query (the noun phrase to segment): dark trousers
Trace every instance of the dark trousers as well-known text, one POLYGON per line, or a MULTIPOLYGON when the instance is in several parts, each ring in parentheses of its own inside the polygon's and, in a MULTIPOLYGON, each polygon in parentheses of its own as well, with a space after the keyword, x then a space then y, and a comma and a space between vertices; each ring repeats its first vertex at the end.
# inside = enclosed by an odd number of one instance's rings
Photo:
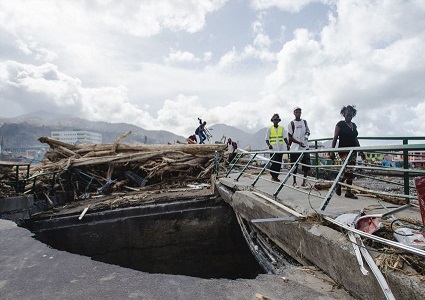
POLYGON ((202 132, 204 131, 199 131, 198 135, 199 139, 199 144, 204 144, 204 142, 206 139, 206 137, 204 133, 202 132))
POLYGON ((274 161, 272 162, 271 163, 270 170, 271 176, 277 178, 279 174, 278 172, 280 172, 283 155, 282 153, 275 153, 272 159, 274 161))
POLYGON ((228 162, 230 163, 235 158, 237 153, 235 152, 233 152, 229 154, 228 162))
MULTIPOLYGON (((308 165, 310 165, 310 154, 305 152, 301 160, 301 163, 308 165)), ((302 153, 291 153, 290 155, 290 159, 291 163, 295 163, 298 159, 301 154, 302 153)), ((310 169, 310 167, 306 166, 302 166, 302 170, 307 173, 310 169)), ((297 174, 298 168, 298 166, 297 166, 294 171, 294 172, 292 173, 297 174)))

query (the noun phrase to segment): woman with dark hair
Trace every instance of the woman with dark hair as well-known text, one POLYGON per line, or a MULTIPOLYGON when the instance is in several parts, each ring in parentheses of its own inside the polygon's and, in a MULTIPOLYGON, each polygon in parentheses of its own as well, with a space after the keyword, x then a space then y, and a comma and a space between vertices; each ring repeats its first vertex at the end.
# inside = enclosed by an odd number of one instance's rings
MULTIPOLYGON (((342 107, 340 113, 344 118, 344 120, 338 122, 335 127, 333 140, 332 143, 332 148, 335 148, 338 139, 339 141, 338 148, 351 147, 359 147, 360 145, 357 137, 358 133, 356 124, 352 122, 352 118, 356 116, 357 111, 354 105, 348 105, 342 107)), ((347 184, 352 185, 353 179, 353 175, 352 170, 347 170, 339 181, 342 182, 346 181, 347 184)), ((347 188, 347 193, 346 191, 345 197, 353 199, 358 199, 358 197, 351 192, 351 188, 347 188)), ((355 151, 350 159, 349 165, 355 165, 356 161, 356 153, 355 151)), ((350 152, 339 152, 339 155, 342 160, 347 159, 348 153, 350 152)), ((341 195, 341 186, 342 185, 338 184, 336 190, 336 195, 341 195)), ((333 151, 331 155, 332 160, 336 157, 333 151)))

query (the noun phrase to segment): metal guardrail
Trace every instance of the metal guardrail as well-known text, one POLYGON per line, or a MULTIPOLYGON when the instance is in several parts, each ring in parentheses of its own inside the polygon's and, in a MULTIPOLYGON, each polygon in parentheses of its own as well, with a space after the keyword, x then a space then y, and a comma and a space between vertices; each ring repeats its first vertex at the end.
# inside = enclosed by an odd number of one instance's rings
POLYGON ((285 177, 279 182, 277 182, 277 187, 273 195, 276 198, 284 186, 308 194, 308 191, 302 190, 287 183, 291 176, 302 177, 301 172, 294 174, 294 170, 298 167, 307 166, 315 171, 316 176, 308 176, 308 182, 321 182, 326 181, 331 184, 330 188, 325 196, 321 196, 310 194, 310 196, 322 198, 321 211, 325 210, 335 192, 338 185, 359 190, 363 190, 359 187, 339 182, 339 180, 346 171, 351 171, 357 178, 362 177, 390 186, 391 185, 403 187, 404 193, 390 193, 380 190, 367 190, 367 193, 391 196, 406 199, 407 204, 412 200, 417 200, 417 196, 411 192, 412 188, 410 182, 410 176, 425 176, 425 169, 414 168, 410 168, 408 162, 408 157, 414 151, 425 151, 425 144, 405 144, 401 145, 392 145, 363 147, 341 148, 315 149, 295 152, 285 151, 276 152, 272 151, 254 151, 250 152, 240 151, 230 164, 225 177, 228 177, 231 173, 236 174, 235 181, 239 180, 241 176, 249 171, 254 178, 251 184, 254 187, 259 180, 272 181, 265 176, 266 171, 270 171, 269 164, 274 161, 273 158, 275 153, 280 153, 289 157, 289 153, 301 153, 299 159, 294 163, 283 162, 282 167, 283 171, 279 173, 285 177), (364 152, 371 153, 375 152, 388 153, 397 153, 401 151, 403 154, 405 163, 402 168, 390 167, 384 167, 364 164, 362 165, 348 165, 349 159, 355 152, 364 152), (320 158, 329 153, 337 153, 342 151, 349 152, 347 159, 338 164, 333 163, 329 165, 319 165, 320 158), (302 156, 307 153, 312 157, 316 157, 316 164, 305 165, 301 162, 302 156), (321 173, 329 174, 331 173, 335 175, 332 181, 320 178, 321 173), (403 184, 394 180, 388 180, 382 176, 389 175, 396 178, 403 178, 403 184), (376 172, 381 176, 375 176, 376 172))
POLYGON ((51 191, 53 187, 57 179, 57 175, 66 171, 64 170, 59 170, 48 172, 44 172, 29 176, 30 168, 31 163, 15 163, 11 162, 7 165, 14 168, 15 178, 11 180, 0 181, 3 184, 13 187, 16 193, 30 194, 34 194, 35 189, 38 182, 42 181, 46 183, 47 181, 51 191), (18 168, 23 166, 27 169, 21 170, 18 168))
MULTIPOLYGON (((405 145, 409 144, 409 141, 419 141, 423 142, 425 141, 425 137, 411 136, 402 136, 398 137, 396 136, 390 137, 392 136, 388 136, 386 137, 358 137, 358 140, 365 140, 367 141, 372 140, 377 142, 382 141, 401 141, 403 145, 405 145)), ((314 142, 315 148, 316 149, 320 148, 319 147, 319 142, 326 141, 330 141, 334 138, 324 138, 320 139, 312 139, 308 141, 310 142, 314 142)), ((408 169, 409 162, 408 159, 408 150, 403 150, 403 168, 408 169)), ((407 183, 409 180, 409 174, 404 172, 404 176, 405 194, 408 194, 408 188, 407 183)), ((318 159, 317 155, 316 154, 316 159, 318 159)))
MULTIPOLYGON (((384 276, 363 243, 362 237, 403 250, 421 257, 425 257, 425 251, 408 244, 394 241, 357 229, 357 223, 361 218, 383 217, 408 208, 412 205, 411 200, 418 200, 418 196, 411 190, 410 176, 425 176, 425 169, 413 168, 409 167, 409 156, 413 156, 415 151, 425 151, 425 144, 414 144, 410 145, 406 143, 402 145, 321 149, 297 151, 301 156, 293 163, 283 162, 280 174, 285 176, 279 183, 264 175, 266 171, 271 171, 269 167, 277 152, 269 151, 239 152, 236 157, 230 164, 225 176, 229 177, 232 172, 232 177, 237 181, 245 174, 249 172, 249 176, 244 176, 244 182, 250 182, 248 178, 253 177, 251 184, 254 188, 259 180, 266 180, 275 183, 277 187, 272 196, 276 198, 284 187, 297 190, 306 194, 310 197, 317 197, 323 199, 319 211, 312 207, 315 212, 321 214, 324 220, 345 230, 353 246, 360 269, 365 276, 368 271, 362 266, 365 260, 379 284, 386 299, 395 299, 393 294, 384 276), (363 192, 372 193, 404 199, 406 204, 382 214, 367 214, 363 217, 359 215, 351 225, 341 220, 326 217, 335 213, 324 212, 338 186, 343 186, 363 192), (319 171, 332 172, 335 177, 327 180, 330 186, 325 196, 301 190, 287 183, 291 176, 304 177, 304 173, 300 175, 293 173, 298 166, 307 166, 317 174, 306 178, 309 182, 322 181, 319 171), (385 167, 368 164, 356 165, 350 164, 351 157, 358 152, 367 152, 394 153, 403 152, 403 167, 385 167), (347 170, 357 177, 363 177, 370 181, 374 180, 385 186, 393 185, 399 189, 403 188, 403 194, 391 193, 380 190, 374 190, 340 182, 340 179, 347 170), (319 157, 327 153, 349 152, 346 158, 338 163, 334 161, 330 164, 320 165, 319 157), (302 164, 302 157, 307 154, 316 158, 316 164, 302 164), (393 179, 389 179, 390 175, 394 178, 403 179, 401 183, 393 179), (385 174, 389 178, 381 178, 385 174)), ((304 216, 291 212, 293 217, 262 219, 254 220, 261 222, 298 220, 304 216)), ((391 224, 392 230, 392 224, 403 225, 398 219, 394 219, 391 224)), ((290 151, 281 151, 280 153, 289 157, 290 151)), ((386 206, 381 201, 381 206, 388 211, 386 206)), ((424 228, 409 223, 417 228, 424 228)), ((268 200, 273 204, 273 199, 268 200)), ((286 208, 287 213, 291 208, 286 208)))
POLYGON ((7 167, 13 169, 14 169, 14 178, 9 180, 3 181, 4 184, 11 186, 15 189, 15 192, 19 192, 22 191, 27 179, 29 178, 30 167, 31 163, 18 162, 1 161, 0 166, 7 167), (23 171, 22 168, 26 168, 23 171))

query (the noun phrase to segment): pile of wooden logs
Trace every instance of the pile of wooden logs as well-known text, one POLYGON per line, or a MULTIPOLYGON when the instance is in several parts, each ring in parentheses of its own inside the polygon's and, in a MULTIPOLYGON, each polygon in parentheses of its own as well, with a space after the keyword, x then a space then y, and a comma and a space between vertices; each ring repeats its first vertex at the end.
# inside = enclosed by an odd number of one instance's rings
MULTIPOLYGON (((45 155, 47 159, 38 164, 31 166, 31 176, 41 179, 35 181, 35 187, 46 185, 47 181, 43 177, 50 178, 48 183, 52 185, 52 174, 57 174, 54 180, 57 188, 59 187, 63 190, 74 190, 75 194, 90 193, 107 193, 112 191, 133 190, 138 190, 143 187, 157 188, 183 186, 189 183, 199 183, 209 181, 214 171, 215 166, 214 161, 224 161, 224 153, 226 145, 221 144, 217 145, 180 144, 166 145, 131 145, 118 142, 132 132, 128 132, 118 137, 112 144, 88 144, 72 145, 47 137, 40 137, 38 141, 48 144, 50 148, 45 155)), ((28 182, 27 189, 31 188, 32 183, 28 182)))

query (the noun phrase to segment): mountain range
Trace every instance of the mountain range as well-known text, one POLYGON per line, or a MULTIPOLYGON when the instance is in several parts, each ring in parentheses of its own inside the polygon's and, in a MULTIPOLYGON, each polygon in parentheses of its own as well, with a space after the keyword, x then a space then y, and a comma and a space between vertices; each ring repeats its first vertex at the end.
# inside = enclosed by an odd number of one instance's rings
MULTIPOLYGON (((187 138, 168 131, 162 130, 147 130, 134 125, 123 123, 114 123, 94 121, 90 121, 66 115, 54 114, 41 111, 12 118, 0 118, 0 135, 3 140, 3 148, 12 148, 40 146, 39 137, 44 136, 51 136, 51 131, 57 131, 80 130, 96 132, 102 134, 102 143, 112 143, 118 136, 130 130, 132 134, 123 139, 121 143, 130 143, 163 144, 179 142, 185 142, 187 138)), ((267 128, 264 128, 253 134, 245 132, 237 128, 223 124, 217 124, 207 127, 212 136, 210 143, 225 143, 229 137, 237 143, 239 148, 249 148, 253 150, 265 149, 265 137, 267 128)))
POLYGON ((266 135, 267 127, 261 129, 255 133, 248 133, 239 129, 235 127, 222 124, 215 124, 208 128, 208 129, 212 134, 215 141, 219 141, 224 142, 229 138, 230 138, 237 143, 239 148, 245 149, 256 150, 263 150, 267 149, 265 139, 266 135))

